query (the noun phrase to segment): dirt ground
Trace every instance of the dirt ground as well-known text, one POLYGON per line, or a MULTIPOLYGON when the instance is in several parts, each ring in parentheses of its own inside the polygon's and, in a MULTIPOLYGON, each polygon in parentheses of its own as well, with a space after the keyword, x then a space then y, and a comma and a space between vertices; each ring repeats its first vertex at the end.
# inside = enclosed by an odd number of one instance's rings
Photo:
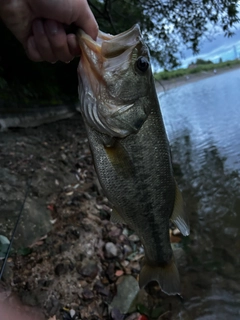
MULTIPOLYGON (((5 271, 0 292, 0 299, 4 295, 9 299, 15 292, 23 303, 41 309, 47 319, 104 319, 171 319, 171 309, 182 304, 178 299, 164 296, 157 285, 153 285, 145 290, 138 290, 137 282, 143 250, 138 237, 124 225, 110 223, 110 206, 99 185, 94 169, 81 116, 33 128, 11 129, 0 134, 0 197, 1 205, 0 234, 10 238, 29 182, 30 186, 21 221, 5 271), (126 283, 131 283, 131 288, 127 287, 126 283)), ((172 235, 172 241, 177 242, 182 239, 172 235)))

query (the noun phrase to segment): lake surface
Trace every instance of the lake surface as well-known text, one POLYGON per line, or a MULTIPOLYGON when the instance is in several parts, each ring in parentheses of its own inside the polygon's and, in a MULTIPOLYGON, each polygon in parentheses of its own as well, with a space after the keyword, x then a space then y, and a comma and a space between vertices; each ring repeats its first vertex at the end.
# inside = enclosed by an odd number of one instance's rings
POLYGON ((189 238, 184 239, 181 245, 185 252, 185 266, 179 266, 182 284, 182 292, 185 299, 185 304, 174 311, 174 319, 189 320, 240 320, 240 175, 240 70, 235 70, 167 91, 167 92, 159 94, 161 104, 161 108, 172 149, 174 163, 178 162, 181 166, 182 176, 179 180, 190 217, 191 229, 191 234, 189 238))
POLYGON ((215 76, 177 88, 171 90, 160 94, 161 109, 164 117, 166 127, 170 140, 177 138, 185 130, 191 134, 191 139, 198 157, 196 160, 201 162, 201 151, 210 146, 216 146, 221 154, 227 157, 227 164, 231 168, 235 168, 240 169, 240 69, 234 71, 215 76))

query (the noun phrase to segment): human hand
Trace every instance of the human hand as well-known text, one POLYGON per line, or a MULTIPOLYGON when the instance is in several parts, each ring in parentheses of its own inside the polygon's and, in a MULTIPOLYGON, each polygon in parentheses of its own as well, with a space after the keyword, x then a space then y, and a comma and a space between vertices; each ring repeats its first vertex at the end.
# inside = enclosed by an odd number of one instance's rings
POLYGON ((3 320, 43 320, 45 319, 43 315, 38 312, 39 311, 32 308, 25 307, 18 302, 14 302, 14 304, 7 304, 7 302, 0 302, 0 319, 3 320))
POLYGON ((93 14, 88 5, 87 0, 0 0, 0 17, 10 30, 23 45, 30 59, 34 61, 42 61, 55 62, 59 60, 64 62, 68 62, 81 53, 77 43, 75 34, 66 34, 64 25, 70 25, 73 23, 78 27, 82 29, 94 39, 97 37, 98 30, 98 26, 93 14))

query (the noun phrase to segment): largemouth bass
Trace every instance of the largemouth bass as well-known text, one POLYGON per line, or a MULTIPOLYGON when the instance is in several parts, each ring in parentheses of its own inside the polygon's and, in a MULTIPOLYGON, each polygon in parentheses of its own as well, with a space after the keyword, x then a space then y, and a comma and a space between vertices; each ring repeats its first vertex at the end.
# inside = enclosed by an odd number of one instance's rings
POLYGON ((97 174, 102 187, 113 207, 112 216, 113 220, 125 223, 137 233, 144 247, 145 254, 143 266, 140 273, 139 280, 140 287, 144 287, 151 281, 157 281, 166 294, 180 294, 180 284, 178 271, 174 259, 169 237, 169 220, 171 219, 180 230, 183 235, 189 235, 189 227, 183 207, 182 197, 173 176, 169 145, 165 130, 150 64, 150 55, 147 47, 143 42, 139 26, 135 25, 130 30, 115 36, 99 32, 96 43, 81 30, 77 37, 82 52, 78 69, 80 109, 84 119, 97 174))

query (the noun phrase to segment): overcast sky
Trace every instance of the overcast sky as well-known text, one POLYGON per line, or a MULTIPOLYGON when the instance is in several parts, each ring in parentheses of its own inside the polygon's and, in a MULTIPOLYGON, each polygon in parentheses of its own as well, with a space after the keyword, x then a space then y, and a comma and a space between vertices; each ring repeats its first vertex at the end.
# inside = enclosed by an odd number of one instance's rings
POLYGON ((190 51, 185 52, 186 59, 182 60, 183 66, 185 67, 192 62, 196 61, 197 58, 201 58, 205 60, 210 60, 214 62, 218 62, 221 57, 223 61, 236 59, 236 54, 239 59, 240 57, 240 28, 237 30, 235 30, 235 35, 229 38, 225 37, 221 32, 214 36, 212 42, 206 39, 201 43, 200 48, 200 54, 195 56, 194 57, 190 51))

